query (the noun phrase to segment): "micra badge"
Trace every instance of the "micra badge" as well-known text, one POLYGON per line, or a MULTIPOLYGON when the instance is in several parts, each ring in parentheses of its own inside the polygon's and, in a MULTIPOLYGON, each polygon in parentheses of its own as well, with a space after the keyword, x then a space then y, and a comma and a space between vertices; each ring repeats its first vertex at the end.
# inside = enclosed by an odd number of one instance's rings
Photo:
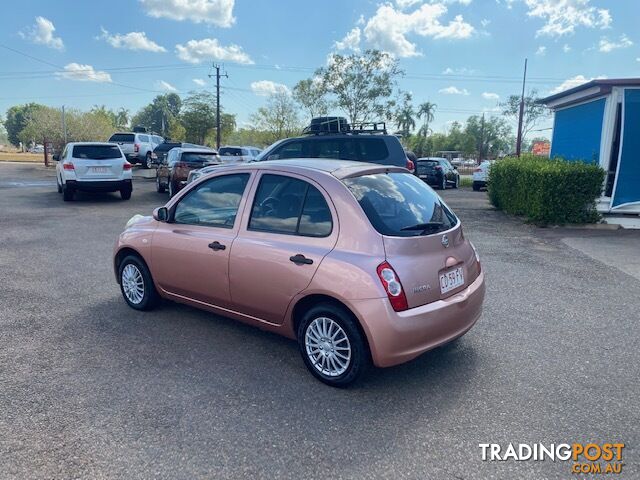
POLYGON ((446 234, 442 236, 441 242, 443 246, 443 247, 448 248, 449 246, 449 240, 447 235, 446 234))

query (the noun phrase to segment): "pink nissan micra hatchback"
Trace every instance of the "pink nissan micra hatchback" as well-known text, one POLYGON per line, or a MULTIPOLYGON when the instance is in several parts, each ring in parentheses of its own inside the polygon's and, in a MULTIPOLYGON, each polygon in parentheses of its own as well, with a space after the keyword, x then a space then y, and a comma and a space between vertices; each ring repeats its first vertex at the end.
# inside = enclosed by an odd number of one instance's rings
POLYGON ((485 290, 483 273, 476 250, 465 237, 459 220, 434 191, 404 168, 338 160, 308 159, 273 161, 224 167, 195 181, 149 217, 136 216, 129 221, 114 249, 114 269, 125 300, 133 309, 148 310, 161 298, 196 306, 297 340, 304 363, 313 375, 329 385, 344 386, 358 379, 371 363, 381 367, 397 365, 465 334, 480 317, 485 290))

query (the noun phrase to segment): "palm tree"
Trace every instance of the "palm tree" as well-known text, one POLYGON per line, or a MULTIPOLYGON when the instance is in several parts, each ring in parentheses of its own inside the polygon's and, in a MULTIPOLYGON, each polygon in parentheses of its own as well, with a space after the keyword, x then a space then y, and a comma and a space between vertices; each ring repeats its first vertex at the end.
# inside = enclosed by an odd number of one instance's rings
POLYGON ((400 130, 404 136, 408 135, 410 131, 414 129, 416 125, 414 118, 415 114, 415 111, 411 102, 412 98, 410 93, 404 93, 404 100, 402 106, 398 108, 395 117, 395 122, 400 130))
POLYGON ((128 125, 129 121, 129 110, 123 107, 121 107, 118 111, 116 115, 116 122, 118 127, 123 127, 128 125))
POLYGON ((434 119, 434 113, 437 105, 431 102, 427 101, 419 105, 417 115, 419 119, 424 119, 424 123, 419 132, 422 136, 427 137, 429 130, 429 125, 434 119))

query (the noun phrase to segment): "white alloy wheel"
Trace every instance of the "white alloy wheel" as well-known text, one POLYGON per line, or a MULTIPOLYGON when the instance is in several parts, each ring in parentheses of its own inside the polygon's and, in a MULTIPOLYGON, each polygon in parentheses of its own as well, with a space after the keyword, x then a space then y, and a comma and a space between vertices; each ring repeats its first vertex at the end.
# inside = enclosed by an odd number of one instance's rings
POLYGON ((323 375, 329 377, 337 377, 345 373, 349 367, 352 359, 351 344, 345 331, 337 322, 330 318, 324 317, 320 317, 313 320, 306 329, 305 336, 305 347, 306 353, 310 361, 316 370, 323 375))
POLYGON ((128 301, 135 305, 137 305, 141 303, 144 297, 145 290, 144 289, 144 280, 142 274, 136 265, 129 263, 122 269, 121 279, 123 291, 128 301))

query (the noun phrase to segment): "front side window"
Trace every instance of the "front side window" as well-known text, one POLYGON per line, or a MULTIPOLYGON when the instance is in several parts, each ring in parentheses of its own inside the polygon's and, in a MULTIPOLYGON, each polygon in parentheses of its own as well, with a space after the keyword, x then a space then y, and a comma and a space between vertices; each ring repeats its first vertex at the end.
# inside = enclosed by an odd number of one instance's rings
POLYGON ((410 173, 390 173, 370 174, 343 180, 358 202, 374 228, 383 235, 404 237, 433 234, 450 229, 457 224, 457 219, 454 215, 434 192, 423 182, 410 173))
POLYGON ((249 226, 249 230, 254 230, 296 235, 318 237, 328 236, 332 230, 332 217, 328 206, 323 196, 317 188, 302 180, 286 176, 266 174, 262 176, 253 204, 249 226))
POLYGON ((233 228, 239 205, 243 195, 250 176, 248 173, 226 175, 213 178, 199 185, 182 198, 175 208, 173 218, 173 223, 228 228, 233 228))

